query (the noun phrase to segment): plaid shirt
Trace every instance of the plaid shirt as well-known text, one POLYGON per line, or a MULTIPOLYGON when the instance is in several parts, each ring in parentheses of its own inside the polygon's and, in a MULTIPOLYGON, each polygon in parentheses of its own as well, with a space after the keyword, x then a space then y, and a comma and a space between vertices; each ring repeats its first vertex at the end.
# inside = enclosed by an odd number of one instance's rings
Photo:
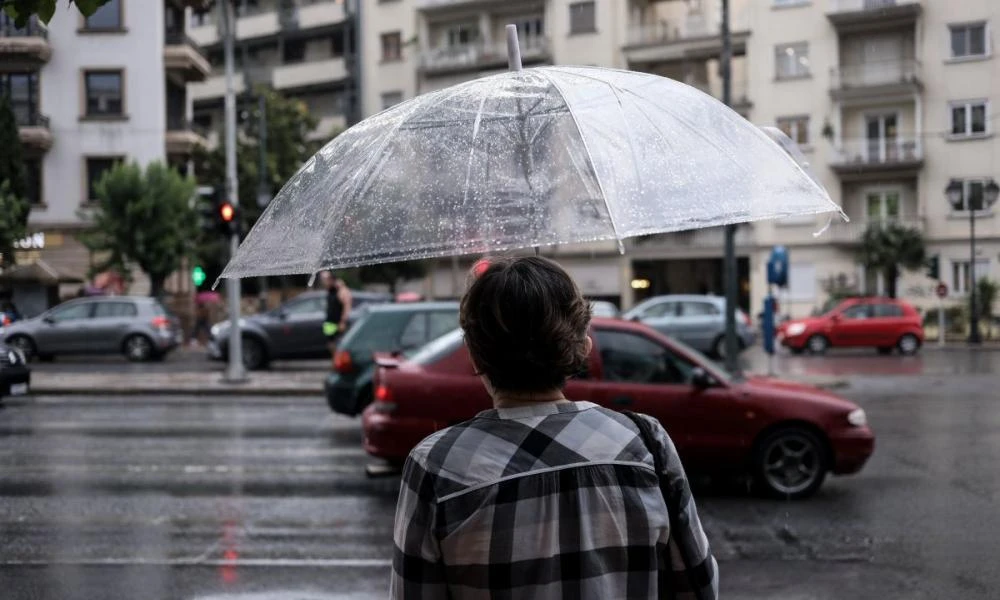
POLYGON ((666 432, 656 424, 666 472, 664 480, 682 492, 680 530, 672 531, 653 463, 634 423, 625 416, 587 402, 557 403, 485 411, 472 420, 432 434, 411 452, 404 469, 395 522, 391 597, 409 599, 563 598, 574 599, 717 598, 717 566, 700 523, 680 460, 666 432))

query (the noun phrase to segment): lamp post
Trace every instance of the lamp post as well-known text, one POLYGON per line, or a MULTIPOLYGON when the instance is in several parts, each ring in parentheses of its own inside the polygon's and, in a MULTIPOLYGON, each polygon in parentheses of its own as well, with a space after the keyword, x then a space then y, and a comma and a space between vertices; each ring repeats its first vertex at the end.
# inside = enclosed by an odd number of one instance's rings
POLYGON ((980 344, 982 340, 979 329, 976 277, 975 271, 976 257, 975 210, 988 210, 996 201, 1000 192, 1000 186, 992 179, 984 185, 981 205, 977 207, 972 206, 970 198, 963 202, 964 188, 962 181, 954 179, 949 182, 945 190, 946 197, 953 208, 957 210, 965 209, 969 212, 970 237, 969 292, 970 328, 968 339, 968 344, 980 344))

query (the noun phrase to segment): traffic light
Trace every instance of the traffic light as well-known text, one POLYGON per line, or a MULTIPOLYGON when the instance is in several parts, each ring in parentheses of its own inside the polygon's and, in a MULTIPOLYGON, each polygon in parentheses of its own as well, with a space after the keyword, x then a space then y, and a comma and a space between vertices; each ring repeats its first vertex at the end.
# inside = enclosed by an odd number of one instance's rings
POLYGON ((205 281, 207 276, 204 270, 201 266, 196 266, 192 269, 191 278, 192 276, 192 281, 195 287, 200 287, 205 281))
POLYGON ((223 197, 222 189, 218 187, 208 186, 199 186, 197 193, 197 200, 200 223, 200 230, 206 234, 215 234, 219 229, 217 214, 218 207, 223 197))
POLYGON ((232 235, 241 233, 240 222, 240 212, 238 207, 227 201, 223 201, 218 205, 216 214, 218 227, 218 231, 224 235, 232 235))
POLYGON ((940 280, 940 264, 939 255, 933 255, 927 260, 926 267, 926 276, 933 280, 940 280))

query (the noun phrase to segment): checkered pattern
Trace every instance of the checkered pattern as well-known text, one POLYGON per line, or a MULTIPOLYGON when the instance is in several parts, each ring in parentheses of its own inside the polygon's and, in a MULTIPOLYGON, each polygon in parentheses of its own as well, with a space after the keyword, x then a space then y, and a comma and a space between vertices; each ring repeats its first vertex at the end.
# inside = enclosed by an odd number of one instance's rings
POLYGON ((653 460, 631 419, 588 402, 558 403, 487 411, 468 422, 434 433, 413 450, 405 464, 395 523, 391 598, 420 599, 564 598, 575 599, 717 598, 717 565, 709 549, 682 466, 671 440, 657 423, 655 427, 666 473, 656 478, 653 460), (672 531, 660 485, 680 493, 679 530, 672 531))

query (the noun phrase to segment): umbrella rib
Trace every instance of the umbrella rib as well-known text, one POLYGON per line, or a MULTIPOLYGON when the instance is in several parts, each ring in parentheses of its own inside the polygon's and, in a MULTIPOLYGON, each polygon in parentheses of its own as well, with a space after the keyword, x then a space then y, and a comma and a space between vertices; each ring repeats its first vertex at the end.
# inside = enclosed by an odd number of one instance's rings
POLYGON ((587 140, 583 133, 579 122, 567 99, 566 95, 555 80, 542 70, 537 71, 547 79, 563 100, 564 103, 584 146, 586 157, 599 189, 606 208, 613 233, 618 244, 619 252, 624 254, 624 246, 621 238, 618 232, 618 227, 611 209, 603 183, 595 165, 593 159, 587 140))

